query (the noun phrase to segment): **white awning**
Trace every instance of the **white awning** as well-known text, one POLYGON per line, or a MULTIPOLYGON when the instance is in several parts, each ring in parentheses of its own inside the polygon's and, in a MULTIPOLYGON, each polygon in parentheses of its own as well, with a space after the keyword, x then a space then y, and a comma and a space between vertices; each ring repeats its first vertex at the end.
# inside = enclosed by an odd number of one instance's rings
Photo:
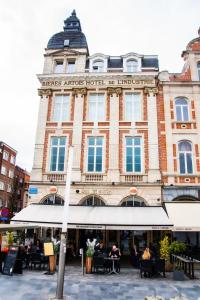
MULTIPOLYGON (((167 215, 163 208, 158 206, 150 207, 128 207, 106 206, 95 207, 85 206, 69 206, 69 214, 68 227, 78 229, 101 229, 124 230, 166 230, 171 229, 172 223, 170 223, 167 215)), ((53 205, 46 205, 32 204, 25 208, 12 218, 12 223, 22 223, 35 224, 43 227, 62 227, 62 218, 63 206, 53 205)))
POLYGON ((174 224, 173 231, 200 231, 200 202, 166 202, 165 204, 168 215, 171 223, 174 224))

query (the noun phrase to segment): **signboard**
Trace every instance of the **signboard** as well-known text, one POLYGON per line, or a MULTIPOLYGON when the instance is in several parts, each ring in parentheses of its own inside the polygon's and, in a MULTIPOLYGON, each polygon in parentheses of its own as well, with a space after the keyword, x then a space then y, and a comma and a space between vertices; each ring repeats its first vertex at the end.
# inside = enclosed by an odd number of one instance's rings
POLYGON ((3 268, 3 274, 8 275, 12 276, 11 275, 13 274, 13 270, 15 265, 18 252, 18 247, 14 246, 11 246, 6 257, 5 262, 3 268))
POLYGON ((47 243, 44 243, 44 255, 46 256, 50 256, 54 255, 53 243, 51 242, 47 243))
POLYGON ((76 78, 78 79, 67 80, 63 79, 63 80, 58 78, 58 80, 52 79, 44 80, 46 79, 42 80, 41 79, 42 87, 91 87, 98 86, 96 87, 103 86, 139 86, 139 87, 147 85, 155 85, 155 80, 153 77, 143 76, 133 76, 119 79, 108 78, 100 79, 96 79, 88 78, 87 80, 76 78))
POLYGON ((28 191, 30 195, 31 194, 38 194, 38 188, 34 187, 30 187, 28 191))
POLYGON ((10 212, 8 208, 2 208, 4 209, 0 210, 0 221, 5 221, 9 220, 9 214, 10 212))

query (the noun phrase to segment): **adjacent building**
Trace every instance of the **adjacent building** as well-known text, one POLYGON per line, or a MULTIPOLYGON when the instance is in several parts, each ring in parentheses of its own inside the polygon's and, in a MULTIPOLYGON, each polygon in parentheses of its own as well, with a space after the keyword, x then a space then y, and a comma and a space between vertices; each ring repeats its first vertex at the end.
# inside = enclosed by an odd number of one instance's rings
POLYGON ((45 48, 43 73, 38 75, 41 86, 39 90, 40 101, 34 159, 29 197, 30 206, 15 218, 16 222, 24 221, 37 223, 44 227, 61 227, 62 206, 64 199, 66 173, 69 147, 73 145, 74 153, 70 202, 69 227, 69 237, 76 242, 77 249, 88 236, 98 236, 108 245, 116 240, 126 253, 134 242, 140 247, 161 237, 162 231, 171 229, 174 224, 167 214, 163 207, 165 201, 199 201, 200 165, 200 105, 200 38, 191 41, 183 53, 185 64, 182 74, 170 74, 166 71, 160 73, 157 55, 140 54, 132 52, 116 56, 112 56, 99 53, 90 55, 87 41, 74 10, 71 16, 64 21, 63 31, 53 35, 45 48))

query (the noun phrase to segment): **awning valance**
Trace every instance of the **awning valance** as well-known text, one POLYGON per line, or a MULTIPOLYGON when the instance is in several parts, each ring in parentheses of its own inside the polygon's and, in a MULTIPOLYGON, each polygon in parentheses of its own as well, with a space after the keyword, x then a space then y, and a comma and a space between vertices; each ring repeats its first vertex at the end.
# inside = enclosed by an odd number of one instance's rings
MULTIPOLYGON (((96 206, 69 206, 69 214, 68 227, 78 229, 95 229, 130 230, 166 230, 170 229, 172 225, 169 221, 168 217, 164 209, 161 207, 156 206, 152 207, 128 207, 106 206, 94 207, 96 206)), ((39 226, 50 227, 62 227, 63 206, 53 205, 46 205, 32 204, 27 207, 18 213, 11 221, 15 223, 22 223, 35 224, 39 226)))
POLYGON ((200 231, 200 202, 166 202, 165 204, 168 216, 171 223, 174 224, 173 231, 200 231))
POLYGON ((25 223, 26 224, 0 224, 0 232, 11 231, 22 230, 27 229, 31 229, 39 227, 37 225, 25 223))

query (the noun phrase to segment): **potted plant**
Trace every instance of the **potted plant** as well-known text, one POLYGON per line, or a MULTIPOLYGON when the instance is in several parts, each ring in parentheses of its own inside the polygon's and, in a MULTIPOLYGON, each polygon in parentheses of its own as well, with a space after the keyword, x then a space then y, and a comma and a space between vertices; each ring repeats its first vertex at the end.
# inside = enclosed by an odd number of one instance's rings
POLYGON ((173 275, 173 279, 177 281, 182 281, 186 278, 184 276, 184 272, 183 270, 179 264, 174 264, 173 275))
POLYGON ((170 245, 169 247, 170 253, 171 254, 180 254, 185 252, 186 248, 186 244, 182 242, 177 241, 173 241, 170 245))
POLYGON ((170 255, 169 240, 168 236, 165 236, 160 242, 160 257, 161 259, 165 259, 165 271, 167 271, 168 272, 173 270, 173 266, 170 262, 170 255))
POLYGON ((92 261, 94 252, 94 248, 92 246, 88 245, 86 252, 86 273, 89 274, 92 272, 92 261))

